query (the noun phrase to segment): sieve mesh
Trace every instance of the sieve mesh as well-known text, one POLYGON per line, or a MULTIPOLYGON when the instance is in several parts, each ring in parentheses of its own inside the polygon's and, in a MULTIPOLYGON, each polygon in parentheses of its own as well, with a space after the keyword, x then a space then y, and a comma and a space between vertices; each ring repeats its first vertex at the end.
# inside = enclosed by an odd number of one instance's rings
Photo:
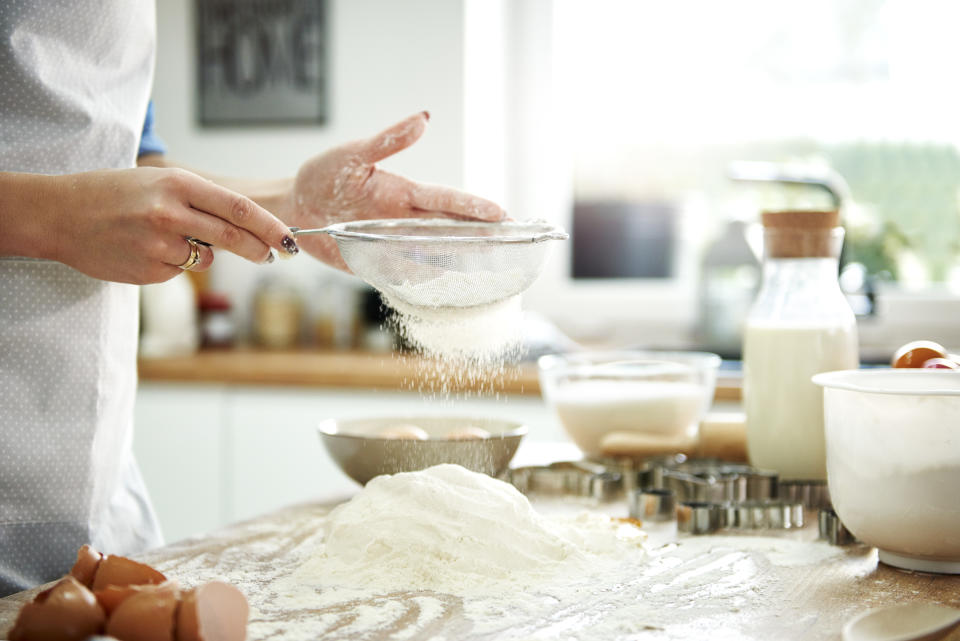
POLYGON ((550 244, 543 241, 566 239, 567 234, 555 226, 540 222, 514 222, 486 223, 436 219, 361 221, 331 225, 324 230, 336 240, 342 257, 352 272, 392 300, 418 307, 470 307, 494 303, 521 293, 533 283, 542 269, 550 244))

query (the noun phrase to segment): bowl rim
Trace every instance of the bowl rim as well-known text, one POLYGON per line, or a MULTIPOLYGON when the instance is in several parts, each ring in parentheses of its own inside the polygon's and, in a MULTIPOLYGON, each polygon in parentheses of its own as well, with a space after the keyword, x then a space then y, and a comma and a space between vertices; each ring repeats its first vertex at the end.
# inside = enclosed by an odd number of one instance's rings
POLYGON ((719 355, 711 352, 700 351, 643 349, 624 349, 620 350, 582 350, 563 353, 543 355, 536 360, 539 371, 547 371, 563 365, 570 366, 581 366, 588 365, 601 366, 605 363, 585 363, 575 362, 575 358, 607 358, 611 361, 650 360, 677 358, 700 359, 703 366, 712 369, 719 369, 722 359, 719 355))
POLYGON ((570 236, 561 227, 545 221, 472 221, 444 218, 404 218, 402 219, 384 219, 353 221, 332 224, 324 228, 328 234, 336 239, 349 239, 353 240, 426 244, 447 243, 484 243, 511 244, 538 243, 550 240, 565 240, 570 236), (506 232, 496 235, 480 236, 472 234, 453 234, 437 236, 411 234, 405 235, 387 233, 392 229, 399 227, 418 227, 429 228, 445 228, 453 230, 464 230, 485 226, 502 230, 506 232))
POLYGON ((811 379, 814 384, 827 389, 836 389, 855 392, 891 395, 920 396, 960 396, 960 372, 918 368, 878 368, 876 369, 850 369, 825 372, 814 375, 811 379), (873 385, 856 382, 888 379, 893 375, 901 378, 906 377, 926 378, 931 383, 935 383, 939 380, 950 381, 955 387, 931 387, 922 389, 908 388, 894 385, 888 380, 886 387, 878 387, 875 381, 873 385))
POLYGON ((369 441, 384 441, 410 443, 473 443, 498 439, 519 438, 528 434, 529 430, 528 426, 521 422, 493 417, 483 417, 460 415, 422 415, 418 416, 383 416, 340 418, 329 418, 321 420, 316 428, 318 433, 322 436, 345 438, 369 441), (425 440, 410 440, 396 439, 339 432, 336 425, 343 421, 375 421, 380 420, 398 422, 408 422, 414 424, 419 420, 431 420, 484 421, 501 421, 506 424, 513 425, 510 429, 498 434, 492 434, 489 438, 456 440, 433 438, 425 440))

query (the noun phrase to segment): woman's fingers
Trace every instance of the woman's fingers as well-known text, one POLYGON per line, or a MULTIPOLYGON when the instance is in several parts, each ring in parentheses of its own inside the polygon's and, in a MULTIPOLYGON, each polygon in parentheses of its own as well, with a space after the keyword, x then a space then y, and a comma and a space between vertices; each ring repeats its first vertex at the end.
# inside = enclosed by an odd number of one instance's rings
POLYGON ((410 146, 419 139, 425 130, 429 115, 428 111, 424 111, 407 118, 374 136, 359 143, 359 155, 364 162, 372 165, 410 146))
MULTIPOLYGON (((193 246, 186 237, 182 239, 182 248, 177 250, 176 246, 180 244, 174 241, 174 247, 171 251, 171 259, 167 264, 177 267, 188 264, 193 255, 193 246)), ((186 268, 192 271, 202 272, 209 269, 213 262, 214 258, 213 252, 211 248, 200 243, 196 243, 197 257, 197 262, 186 268)))
POLYGON ((190 215, 184 222, 184 227, 177 230, 181 233, 201 240, 212 245, 229 251, 255 263, 262 263, 269 260, 271 255, 270 248, 254 235, 246 230, 236 226, 215 215, 194 209, 190 209, 190 215))
POLYGON ((296 254, 299 250, 289 230, 280 220, 248 198, 185 171, 189 183, 187 195, 189 206, 226 222, 234 231, 228 231, 223 227, 219 227, 219 234, 217 238, 198 237, 215 245, 222 246, 231 251, 235 249, 248 251, 240 254, 258 263, 266 259, 270 247, 289 254, 296 254), (254 236, 260 245, 257 251, 250 255, 249 240, 246 235, 254 236))
POLYGON ((411 182, 409 188, 409 201, 412 207, 417 210, 438 212, 449 216, 486 221, 500 221, 506 217, 506 213, 500 206, 493 202, 480 197, 448 187, 435 185, 421 184, 411 182))

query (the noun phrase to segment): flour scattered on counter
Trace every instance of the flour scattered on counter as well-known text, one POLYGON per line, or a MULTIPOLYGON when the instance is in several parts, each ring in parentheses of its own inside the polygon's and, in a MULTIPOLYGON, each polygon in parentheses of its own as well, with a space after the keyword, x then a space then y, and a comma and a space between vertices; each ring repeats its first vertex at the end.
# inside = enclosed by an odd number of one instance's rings
POLYGON ((844 553, 843 547, 833 546, 824 541, 812 542, 804 542, 781 538, 745 536, 735 537, 714 537, 710 541, 717 546, 727 545, 732 549, 753 551, 761 553, 772 564, 779 567, 794 567, 817 564, 833 558, 841 557, 844 553))
POLYGON ((769 631, 784 630, 784 604, 796 598, 797 581, 807 580, 813 567, 828 566, 834 579, 853 583, 876 572, 876 550, 762 536, 684 536, 677 543, 649 549, 636 527, 619 526, 605 516, 545 515, 510 486, 450 465, 373 480, 350 501, 331 511, 321 505, 292 508, 209 540, 197 551, 198 541, 184 542, 190 554, 175 565, 157 566, 159 570, 200 582, 217 579, 237 584, 251 602, 249 638, 291 641, 381 639, 525 641, 556 638, 598 641, 771 638, 769 631), (743 612, 748 611, 753 635, 745 633, 743 612))

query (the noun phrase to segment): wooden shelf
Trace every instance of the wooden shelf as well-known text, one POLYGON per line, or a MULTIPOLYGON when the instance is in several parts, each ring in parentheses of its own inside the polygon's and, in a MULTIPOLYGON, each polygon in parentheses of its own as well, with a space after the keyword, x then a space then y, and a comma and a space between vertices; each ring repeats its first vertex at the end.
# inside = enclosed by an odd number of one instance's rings
POLYGON ((203 351, 189 356, 139 359, 139 377, 143 381, 200 382, 278 386, 336 387, 403 390, 433 390, 498 392, 537 395, 539 391, 536 368, 532 363, 525 363, 486 375, 470 377, 460 372, 445 369, 436 362, 404 354, 330 351, 266 351, 251 349, 203 351))
MULTIPOLYGON (((139 359, 139 375, 141 380, 155 382, 199 382, 277 386, 334 387, 395 390, 462 391, 539 395, 540 390, 535 363, 523 363, 486 375, 471 378, 460 372, 445 370, 437 362, 406 354, 308 350, 274 351, 244 348, 229 350, 211 350, 178 357, 139 359)), ((716 400, 737 401, 741 398, 738 381, 721 379, 715 393, 716 400)))

